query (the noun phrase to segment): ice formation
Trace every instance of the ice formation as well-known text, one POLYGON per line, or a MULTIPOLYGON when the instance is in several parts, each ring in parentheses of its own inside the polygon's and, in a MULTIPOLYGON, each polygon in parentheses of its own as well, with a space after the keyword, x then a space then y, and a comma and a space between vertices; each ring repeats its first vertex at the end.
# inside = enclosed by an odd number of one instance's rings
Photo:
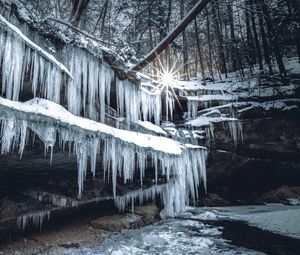
POLYGON ((64 48, 61 54, 63 54, 68 67, 73 75, 73 79, 68 81, 66 94, 68 106, 68 110, 79 117, 82 112, 84 116, 94 120, 100 120, 103 124, 105 120, 105 113, 106 105, 110 106, 110 97, 111 85, 115 78, 115 73, 111 68, 102 63, 89 53, 82 49, 75 47, 69 46, 64 48))
MULTIPOLYGON (((198 189, 201 181, 206 191, 206 165, 207 151, 204 147, 186 144, 185 149, 181 157, 175 158, 172 160, 161 163, 161 173, 167 175, 168 183, 160 185, 156 185, 144 190, 142 189, 128 193, 123 196, 118 196, 114 199, 116 205, 122 212, 127 205, 131 204, 133 209, 135 203, 139 203, 141 204, 150 200, 154 200, 159 195, 164 205, 164 209, 162 212, 162 216, 174 216, 175 214, 183 211, 185 207, 189 202, 189 197, 191 197, 194 203, 198 197, 198 189)), ((154 164, 156 167, 159 163, 154 160, 154 164)))
POLYGON ((32 224, 33 227, 41 229, 44 221, 47 220, 49 221, 51 211, 47 210, 49 211, 44 211, 34 212, 20 216, 17 219, 17 225, 18 229, 25 230, 28 225, 31 224, 32 224))
POLYGON ((39 92, 46 98, 52 101, 59 103, 60 99, 60 92, 64 77, 64 73, 71 77, 73 77, 65 66, 58 61, 50 54, 34 43, 28 38, 16 27, 9 22, 0 14, 0 60, 2 64, 2 94, 5 94, 6 98, 17 101, 19 99, 19 95, 23 87, 24 77, 29 72, 34 96, 39 92))
POLYGON ((138 119, 142 119, 145 121, 154 119, 155 124, 160 125, 162 104, 161 99, 161 93, 159 92, 152 94, 146 92, 146 91, 139 88, 134 84, 128 80, 122 81, 116 78, 117 101, 118 113, 121 115, 125 114, 127 120, 137 121, 138 119))
MULTIPOLYGON (((160 196, 165 205, 164 214, 170 216, 183 210, 190 197, 195 201, 198 193, 198 188, 201 182, 206 186, 206 176, 205 163, 207 152, 205 148, 198 146, 184 145, 165 137, 160 137, 118 129, 105 125, 105 115, 110 104, 112 85, 116 88, 117 109, 116 118, 124 117, 127 122, 135 122, 161 135, 166 135, 165 131, 146 121, 153 121, 157 126, 161 123, 162 103, 166 104, 171 120, 175 104, 174 97, 167 91, 166 102, 162 101, 162 89, 157 89, 151 92, 138 86, 129 80, 119 80, 112 68, 85 50, 68 45, 59 52, 65 66, 23 34, 19 29, 0 15, 0 53, 2 82, 1 93, 5 98, 0 97, 0 154, 6 154, 17 149, 21 157, 32 132, 45 144, 45 155, 50 151, 50 164, 52 160, 53 149, 57 142, 62 150, 69 146, 69 150, 76 156, 78 168, 78 193, 80 198, 83 189, 84 181, 89 167, 94 176, 96 172, 96 163, 98 156, 103 155, 104 178, 113 184, 113 194, 117 206, 122 210, 131 201, 138 200, 142 202, 160 196), (133 181, 134 176, 140 176, 141 190, 129 193, 123 197, 116 196, 117 177, 122 177, 125 183, 133 181), (47 99, 36 98, 24 103, 17 102, 23 88, 24 78, 29 75, 33 96, 39 95, 47 99), (143 181, 146 169, 150 162, 155 172, 155 186, 144 190, 143 181), (167 184, 157 185, 160 174, 167 180, 167 184), (68 111, 58 104, 64 95, 68 111)), ((41 228, 43 221, 50 216, 50 211, 33 213, 18 217, 17 224, 20 229, 24 229, 31 223, 35 226, 41 228)), ((50 202, 56 206, 66 206, 67 200, 58 196, 51 196, 50 202)), ((37 200, 44 199, 44 195, 40 194, 37 200)))
POLYGON ((61 106, 43 99, 34 99, 24 103, 14 102, 0 97, 1 129, 1 152, 6 154, 18 146, 21 155, 25 143, 27 126, 32 131, 37 134, 47 147, 53 148, 58 133, 60 144, 68 144, 73 143, 74 152, 77 156, 78 168, 78 177, 79 197, 83 189, 83 183, 87 171, 88 159, 91 163, 91 172, 95 173, 96 161, 101 149, 103 149, 103 164, 105 177, 110 178, 110 170, 114 197, 116 197, 116 185, 117 175, 124 177, 124 183, 131 181, 138 169, 142 187, 148 157, 152 162, 155 169, 156 183, 158 172, 166 177, 169 183, 174 183, 167 186, 163 193, 163 201, 168 203, 165 210, 169 213, 181 211, 187 202, 189 193, 193 199, 197 198, 197 189, 201 180, 206 183, 205 165, 206 149, 201 147, 184 146, 170 139, 163 137, 157 137, 113 128, 97 122, 72 115, 61 106))
POLYGON ((195 119, 197 117, 197 113, 199 101, 197 100, 188 100, 187 107, 188 105, 188 119, 195 119))

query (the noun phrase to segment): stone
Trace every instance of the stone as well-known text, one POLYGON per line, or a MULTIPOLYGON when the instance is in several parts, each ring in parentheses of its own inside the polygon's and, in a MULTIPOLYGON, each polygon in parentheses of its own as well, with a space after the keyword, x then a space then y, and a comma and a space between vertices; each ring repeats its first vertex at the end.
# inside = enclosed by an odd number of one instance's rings
POLYGON ((200 199, 200 205, 212 207, 215 206, 228 206, 232 204, 228 201, 224 199, 217 194, 213 193, 208 193, 206 196, 200 199))
POLYGON ((288 186, 283 186, 277 189, 273 190, 272 190, 261 195, 258 199, 260 202, 267 203, 289 203, 289 199, 291 199, 300 198, 300 186, 296 186, 292 187, 288 186))
POLYGON ((154 204, 150 205, 135 207, 134 213, 128 213, 121 215, 118 214, 114 215, 101 217, 91 222, 91 226, 96 229, 100 229, 113 232, 118 232, 124 229, 129 229, 138 228, 146 225, 151 224, 159 220, 159 210, 154 204))
POLYGON ((5 208, 1 211, 0 216, 0 220, 5 220, 15 218, 16 216, 14 212, 11 208, 7 207, 8 208, 5 208))

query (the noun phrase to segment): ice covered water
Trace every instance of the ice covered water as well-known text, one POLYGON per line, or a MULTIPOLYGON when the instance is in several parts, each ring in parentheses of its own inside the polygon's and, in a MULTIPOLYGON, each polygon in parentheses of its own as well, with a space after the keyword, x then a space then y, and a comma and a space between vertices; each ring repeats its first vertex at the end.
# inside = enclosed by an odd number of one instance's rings
POLYGON ((127 255, 131 254, 140 255, 161 254, 168 255, 179 254, 177 255, 190 254, 196 254, 211 255, 220 254, 233 255, 237 254, 252 255, 261 255, 263 253, 232 245, 228 243, 221 237, 222 233, 222 229, 217 227, 209 226, 198 221, 188 219, 190 215, 182 216, 181 220, 175 219, 167 219, 153 225, 134 230, 125 230, 121 233, 107 238, 103 243, 87 247, 82 247, 78 249, 72 249, 68 251, 68 254, 87 254, 91 255, 98 254, 118 254, 127 255))

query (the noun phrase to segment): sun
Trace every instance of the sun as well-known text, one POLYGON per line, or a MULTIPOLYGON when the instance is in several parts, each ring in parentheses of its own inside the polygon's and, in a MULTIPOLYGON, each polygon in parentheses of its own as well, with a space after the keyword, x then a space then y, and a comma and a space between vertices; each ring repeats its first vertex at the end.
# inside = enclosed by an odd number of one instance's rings
POLYGON ((168 72, 164 72, 161 76, 161 80, 163 84, 169 86, 173 84, 174 80, 174 76, 173 74, 168 72))

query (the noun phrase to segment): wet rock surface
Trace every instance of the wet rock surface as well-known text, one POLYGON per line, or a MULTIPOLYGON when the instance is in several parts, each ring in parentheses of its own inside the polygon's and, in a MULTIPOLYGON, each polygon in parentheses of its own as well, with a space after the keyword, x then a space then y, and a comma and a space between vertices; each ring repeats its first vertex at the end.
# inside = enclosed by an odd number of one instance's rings
POLYGON ((46 226, 42 232, 29 232, 24 236, 20 236, 11 244, 8 243, 0 245, 0 252, 7 254, 15 254, 19 252, 21 254, 69 254, 68 251, 71 248, 78 248, 82 246, 97 244, 101 243, 105 237, 111 235, 124 229, 129 229, 138 228, 155 222, 159 220, 159 209, 154 204, 138 207, 137 206, 134 213, 118 214, 115 212, 103 212, 95 210, 91 213, 86 212, 73 217, 62 218, 60 221, 46 226), (102 214, 109 214, 109 216, 98 216, 102 214))
MULTIPOLYGON (((210 151, 207 165, 208 185, 208 192, 216 194, 233 204, 243 204, 269 202, 282 202, 282 199, 264 199, 267 195, 261 197, 264 193, 278 189, 283 186, 300 187, 300 152, 299 148, 300 132, 300 121, 297 115, 299 112, 295 112, 289 116, 276 116, 258 119, 242 119, 244 139, 238 143, 236 147, 231 143, 229 135, 224 134, 221 126, 215 128, 215 141, 211 143, 211 151, 210 151)), ((285 200, 289 197, 295 197, 293 192, 287 191, 284 196, 285 200)), ((216 203, 210 205, 218 205, 217 201, 216 203)))

